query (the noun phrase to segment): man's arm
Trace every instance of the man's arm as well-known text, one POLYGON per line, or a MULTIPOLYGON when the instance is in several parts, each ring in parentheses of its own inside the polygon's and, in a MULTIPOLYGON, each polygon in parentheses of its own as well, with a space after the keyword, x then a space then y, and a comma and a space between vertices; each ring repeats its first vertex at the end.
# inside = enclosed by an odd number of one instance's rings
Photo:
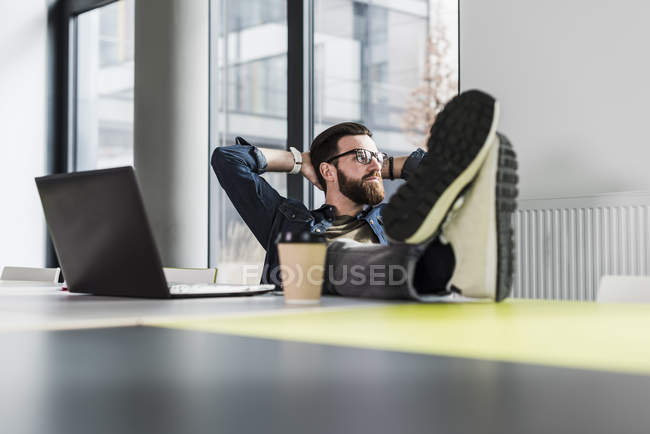
MULTIPOLYGON (((258 148, 267 159, 267 167, 266 171, 273 172, 289 172, 293 168, 294 160, 293 155, 289 151, 274 149, 262 148, 258 148)), ((401 156, 393 157, 393 175, 394 179, 407 179, 411 172, 418 167, 426 152, 419 148, 407 156, 401 156)), ((319 183, 314 169, 311 163, 309 152, 302 152, 302 159, 301 174, 319 189, 323 190, 319 183)), ((385 160, 381 170, 382 178, 389 179, 389 165, 388 160, 385 160)))
MULTIPOLYGON (((263 148, 258 148, 260 152, 264 155, 267 161, 267 167, 266 171, 273 172, 289 172, 292 170, 294 163, 294 158, 291 152, 283 150, 263 148)), ((309 152, 301 152, 302 157, 301 174, 311 183, 321 190, 323 190, 318 181, 315 171, 311 163, 309 152)))
MULTIPOLYGON (((273 172, 288 172, 293 168, 294 162, 293 155, 287 151, 254 147, 241 138, 237 138, 237 145, 220 147, 216 148, 211 159, 211 164, 220 184, 244 221, 264 248, 268 245, 273 217, 278 207, 287 199, 283 197, 260 175, 268 171, 273 172)), ((302 174, 312 182, 317 181, 307 153, 302 153, 303 161, 302 174)))
POLYGON ((267 163, 266 172, 289 172, 293 168, 294 162, 293 156, 291 152, 283 150, 257 147, 257 149, 262 153, 265 158, 267 163))
MULTIPOLYGON (((283 197, 260 175, 266 171, 268 164, 266 157, 259 149, 238 137, 237 145, 220 147, 216 148, 211 157, 211 164, 219 182, 239 214, 265 250, 269 243, 273 217, 278 207, 287 199, 283 197)), ((277 163, 272 160, 273 166, 277 163)))
MULTIPOLYGON (((398 157, 393 157, 393 178, 398 179, 401 177, 402 169, 406 160, 407 160, 408 156, 400 156, 398 157)), ((390 179, 389 159, 386 159, 383 164, 381 172, 382 178, 386 179, 390 179)))
MULTIPOLYGON (((418 167, 426 152, 419 148, 407 156, 403 156, 393 157, 393 179, 408 179, 409 175, 418 167)), ((381 174, 384 179, 390 179, 389 172, 389 162, 387 158, 383 163, 381 174)))
MULTIPOLYGON (((273 172, 289 172, 293 167, 294 162, 293 155, 289 151, 274 149, 262 148, 258 148, 261 153, 266 157, 268 165, 266 171, 273 172)), ((408 177, 419 165, 426 152, 419 148, 407 156, 401 156, 393 157, 393 175, 394 179, 408 179, 408 177)), ((315 170, 311 164, 309 152, 302 152, 302 159, 301 174, 320 190, 323 190, 318 181, 315 170)), ((390 179, 389 167, 388 160, 385 160, 381 170, 382 178, 386 179, 390 179)))

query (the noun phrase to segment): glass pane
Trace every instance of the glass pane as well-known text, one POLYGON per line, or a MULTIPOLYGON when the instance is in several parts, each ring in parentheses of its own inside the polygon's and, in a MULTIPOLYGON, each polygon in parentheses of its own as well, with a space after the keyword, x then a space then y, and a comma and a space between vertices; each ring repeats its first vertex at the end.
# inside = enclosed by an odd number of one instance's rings
MULTIPOLYGON (((385 2, 377 3, 348 0, 314 0, 314 134, 336 123, 346 121, 357 121, 369 127, 381 151, 394 155, 407 155, 418 147, 423 147, 429 127, 442 105, 458 92, 458 12, 456 0, 414 0, 407 2, 385 2)), ((401 181, 386 181, 385 186, 387 199, 396 189, 401 181)), ((316 190, 316 205, 323 202, 323 194, 316 190)))
MULTIPOLYGON (((211 83, 211 147, 233 145, 235 137, 241 136, 251 143, 261 147, 284 149, 286 144, 287 42, 286 0, 212 0, 211 83)), ((259 282, 265 251, 242 220, 215 177, 211 173, 210 190, 210 265, 218 267, 218 281, 232 283, 259 282)), ((282 195, 286 196, 286 173, 267 173, 262 176, 282 195)))
POLYGON ((87 170, 133 164, 133 86, 134 63, 133 59, 134 45, 134 0, 121 0, 79 15, 77 21, 77 30, 76 43, 77 47, 76 84, 75 141, 71 150, 73 170, 87 170))

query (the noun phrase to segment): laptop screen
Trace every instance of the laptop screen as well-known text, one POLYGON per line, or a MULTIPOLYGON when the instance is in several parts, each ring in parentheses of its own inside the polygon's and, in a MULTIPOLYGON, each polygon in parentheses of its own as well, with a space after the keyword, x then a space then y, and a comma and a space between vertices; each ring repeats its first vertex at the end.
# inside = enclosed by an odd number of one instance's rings
POLYGON ((146 215, 142 199, 132 167, 124 167, 41 177, 36 180, 48 227, 69 291, 91 293, 101 295, 147 297, 165 297, 169 295, 159 256, 146 215))

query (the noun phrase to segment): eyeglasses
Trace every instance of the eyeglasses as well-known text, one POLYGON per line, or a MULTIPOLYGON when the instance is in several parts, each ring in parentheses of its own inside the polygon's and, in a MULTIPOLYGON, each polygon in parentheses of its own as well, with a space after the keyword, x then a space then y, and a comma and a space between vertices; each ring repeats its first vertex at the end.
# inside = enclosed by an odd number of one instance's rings
POLYGON ((387 153, 380 152, 373 152, 369 150, 361 148, 357 148, 340 154, 330 158, 325 162, 330 163, 334 160, 349 154, 355 154, 356 160, 360 163, 365 165, 370 164, 373 156, 381 166, 388 157, 387 153))

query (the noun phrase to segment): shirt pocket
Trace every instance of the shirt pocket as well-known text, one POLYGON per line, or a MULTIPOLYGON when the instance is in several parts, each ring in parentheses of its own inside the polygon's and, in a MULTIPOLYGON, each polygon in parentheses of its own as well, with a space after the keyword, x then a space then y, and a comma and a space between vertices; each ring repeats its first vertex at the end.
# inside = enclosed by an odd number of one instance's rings
POLYGON ((279 208, 279 210, 284 216, 287 220, 291 221, 300 222, 304 222, 304 223, 312 221, 314 218, 307 210, 297 209, 287 204, 282 204, 279 208))

